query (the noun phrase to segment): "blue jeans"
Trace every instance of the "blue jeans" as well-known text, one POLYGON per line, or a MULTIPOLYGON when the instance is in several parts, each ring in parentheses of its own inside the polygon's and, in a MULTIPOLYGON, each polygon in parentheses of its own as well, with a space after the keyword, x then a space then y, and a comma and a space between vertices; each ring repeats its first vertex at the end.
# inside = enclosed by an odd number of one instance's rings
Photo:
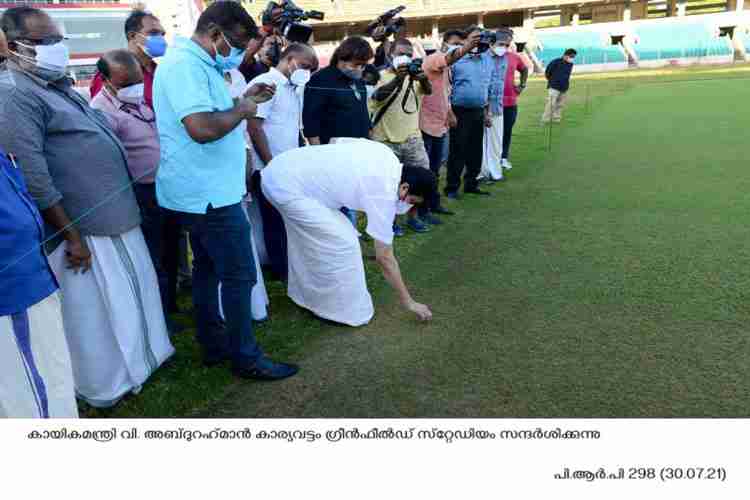
POLYGON ((251 229, 241 205, 237 204, 215 209, 209 205, 206 214, 196 214, 180 213, 183 223, 190 233, 190 241, 193 254, 193 300, 197 318, 198 340, 207 358, 230 358, 235 368, 252 368, 263 355, 254 335, 251 308, 251 290, 257 280, 256 269, 251 248, 250 233, 251 229), (218 282, 222 282, 221 297, 226 324, 225 328, 219 314, 218 282))
POLYGON ((423 132, 422 134, 423 140, 429 161, 430 169, 435 175, 439 177, 439 173, 440 167, 444 161, 443 155, 444 151, 444 147, 446 142, 447 134, 440 137, 434 137, 423 132))

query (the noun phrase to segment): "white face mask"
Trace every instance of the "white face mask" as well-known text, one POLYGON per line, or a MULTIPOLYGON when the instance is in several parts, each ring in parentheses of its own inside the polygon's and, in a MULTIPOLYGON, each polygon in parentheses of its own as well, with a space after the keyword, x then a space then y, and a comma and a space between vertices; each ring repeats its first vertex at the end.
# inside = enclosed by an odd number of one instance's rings
POLYGON ((459 45, 447 45, 446 48, 445 53, 450 53, 461 48, 463 46, 459 45))
POLYGON ((41 45, 31 46, 16 42, 19 46, 36 50, 36 56, 33 58, 19 54, 14 52, 14 54, 23 60, 33 64, 36 68, 34 72, 39 77, 49 81, 55 81, 65 76, 65 71, 69 63, 69 49, 61 42, 51 45, 41 45))
POLYGON ((138 84, 132 85, 119 90, 117 93, 117 99, 124 103, 138 105, 142 103, 144 95, 144 86, 143 82, 138 84))
POLYGON ((368 100, 371 99, 374 94, 376 90, 376 86, 372 85, 366 85, 367 96, 368 100))
POLYGON ((310 70, 304 69, 298 69, 291 73, 290 81, 293 85, 298 86, 303 86, 307 84, 311 78, 311 74, 310 70))
POLYGON ((507 53, 507 47, 503 46, 497 46, 493 48, 494 53, 498 56, 502 57, 503 56, 507 53))
POLYGON ((406 55, 401 55, 396 57, 395 57, 392 62, 393 68, 397 70, 400 66, 407 65, 412 61, 412 58, 406 55))
POLYGON ((396 204, 396 211, 397 215, 403 215, 409 212, 413 207, 413 205, 401 200, 398 200, 396 204))

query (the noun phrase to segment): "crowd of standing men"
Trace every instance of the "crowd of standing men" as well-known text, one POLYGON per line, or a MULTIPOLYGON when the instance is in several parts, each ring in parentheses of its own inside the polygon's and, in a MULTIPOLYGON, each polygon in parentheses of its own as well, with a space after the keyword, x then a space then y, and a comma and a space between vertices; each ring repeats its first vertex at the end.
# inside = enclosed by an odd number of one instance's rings
POLYGON ((279 380, 298 373, 296 365, 270 360, 255 339, 252 321, 266 319, 268 302, 261 267, 287 283, 290 299, 320 317, 356 327, 370 321, 375 311, 364 278, 360 238, 373 238, 377 260, 404 307, 421 320, 432 319, 429 307, 414 300, 406 286, 393 251, 393 238, 403 233, 396 216, 406 214, 406 225, 418 234, 442 223, 439 216, 453 214, 441 201, 438 182, 448 140, 446 197, 457 200, 462 182, 466 195, 487 195, 479 181, 500 181, 511 167, 509 153, 519 98, 529 73, 521 57, 511 50, 513 31, 501 29, 491 50, 479 52, 479 28, 446 32, 440 49, 417 62, 412 42, 399 37, 382 49, 381 67, 372 69, 373 49, 364 38, 350 37, 340 44, 327 67, 319 70, 315 50, 260 30, 246 11, 235 2, 215 2, 201 15, 192 38, 179 38, 168 48, 160 21, 150 13, 135 10, 125 23, 128 48, 107 53, 100 59, 88 102, 67 77, 68 52, 59 29, 43 11, 28 7, 9 8, 0 18, 0 192, 0 359, 0 416, 77 416, 75 396, 95 407, 110 407, 129 393, 137 393, 151 374, 174 353, 169 334, 178 328, 167 319, 175 307, 178 267, 188 254, 180 241, 187 233, 192 251, 192 292, 203 362, 209 366, 229 361, 236 376, 258 380, 279 380), (366 217, 365 237, 358 234, 358 213, 366 217))

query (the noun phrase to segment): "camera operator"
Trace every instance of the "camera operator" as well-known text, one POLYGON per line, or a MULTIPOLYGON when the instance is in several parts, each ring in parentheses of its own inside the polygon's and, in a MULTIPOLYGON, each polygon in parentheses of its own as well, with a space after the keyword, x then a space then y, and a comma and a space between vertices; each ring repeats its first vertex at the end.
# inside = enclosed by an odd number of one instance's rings
POLYGON ((481 195, 490 195, 491 193, 479 189, 477 178, 481 172, 484 143, 484 128, 491 126, 489 103, 490 84, 494 63, 488 49, 494 42, 494 34, 490 34, 477 27, 472 27, 467 30, 467 36, 472 37, 479 32, 480 40, 478 46, 452 66, 452 86, 451 103, 453 112, 456 118, 456 126, 451 130, 447 181, 445 193, 450 199, 457 199, 463 172, 464 176, 464 192, 468 194, 481 195))
POLYGON ((267 72, 278 63, 278 59, 286 46, 285 40, 280 35, 266 35, 261 31, 258 37, 250 41, 247 48, 244 59, 238 69, 248 83, 258 76, 267 72))
POLYGON ((367 34, 372 37, 375 42, 381 44, 376 48, 374 64, 378 70, 386 69, 391 66, 391 62, 390 56, 394 42, 394 40, 398 40, 406 37, 406 19, 397 16, 407 8, 403 6, 400 6, 385 13, 379 17, 367 27, 367 34))
MULTIPOLYGON (((463 31, 457 30, 450 30, 444 34, 441 50, 432 54, 426 58, 423 67, 432 85, 433 93, 425 97, 420 115, 420 127, 430 163, 431 170, 439 177, 439 170, 443 160, 443 152, 448 130, 456 125, 456 119, 451 109, 450 96, 450 67, 478 46, 481 34, 477 31, 466 37, 463 31)), ((433 211, 448 215, 453 214, 440 207, 433 211)))
POLYGON ((380 70, 388 68, 392 64, 391 55, 393 46, 396 40, 403 38, 406 34, 406 24, 403 23, 398 26, 398 31, 392 32, 387 32, 387 26, 380 26, 374 31, 372 36, 374 41, 379 43, 375 53, 374 65, 380 70))
MULTIPOLYGON (((419 127, 419 114, 423 96, 432 94, 432 86, 427 76, 422 69, 422 60, 412 60, 414 49, 412 43, 405 39, 398 39, 391 47, 390 58, 392 62, 391 67, 381 72, 381 79, 370 102, 370 108, 373 118, 372 139, 382 143, 391 149, 405 167, 417 167, 429 169, 429 163, 419 127)), ((434 197, 425 199, 424 205, 420 209, 421 220, 414 211, 410 212, 408 226, 416 232, 422 233, 430 230, 426 224, 440 224, 439 220, 431 214, 430 210, 434 205, 434 197)))

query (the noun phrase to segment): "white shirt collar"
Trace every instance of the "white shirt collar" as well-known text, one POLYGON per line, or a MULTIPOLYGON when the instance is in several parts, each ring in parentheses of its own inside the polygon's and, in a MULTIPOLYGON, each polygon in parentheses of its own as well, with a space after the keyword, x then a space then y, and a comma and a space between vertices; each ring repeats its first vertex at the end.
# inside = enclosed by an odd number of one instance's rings
POLYGON ((277 82, 285 84, 290 82, 289 78, 282 73, 277 69, 277 68, 273 67, 269 69, 269 75, 277 82))

